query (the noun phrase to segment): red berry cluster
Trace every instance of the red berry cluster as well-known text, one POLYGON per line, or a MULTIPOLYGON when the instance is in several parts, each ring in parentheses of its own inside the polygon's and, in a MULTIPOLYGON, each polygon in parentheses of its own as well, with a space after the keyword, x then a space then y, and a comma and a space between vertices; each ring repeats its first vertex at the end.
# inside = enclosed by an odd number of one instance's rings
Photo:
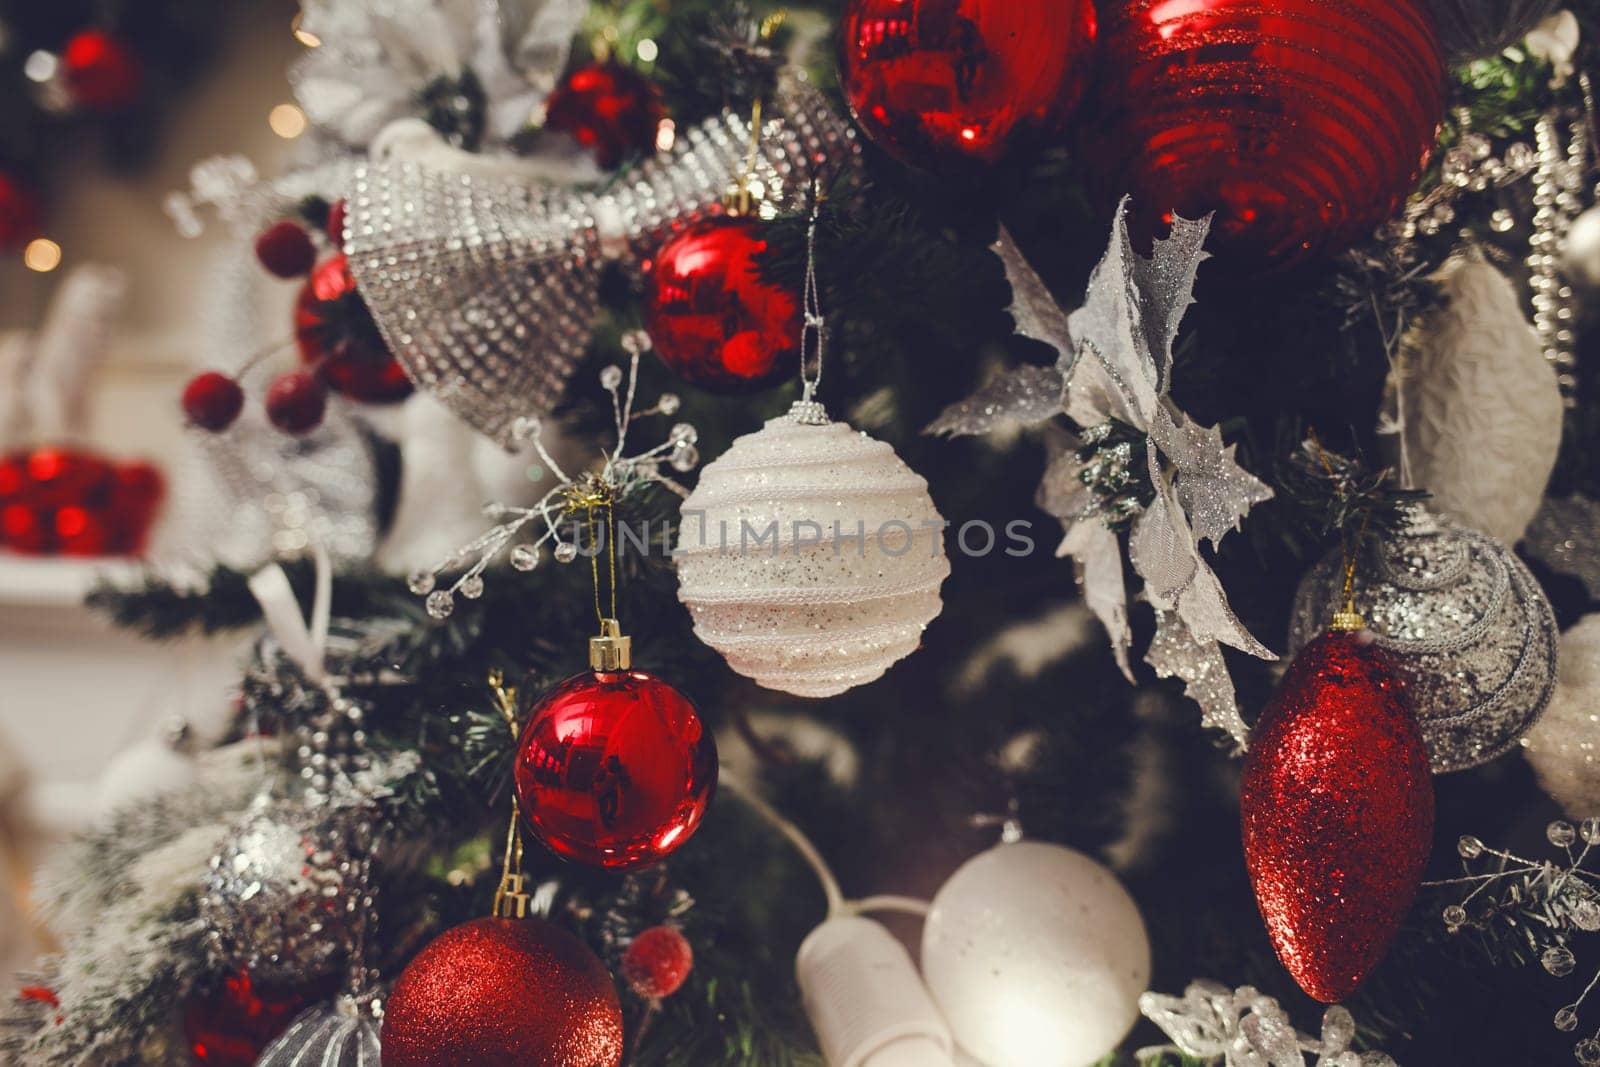
POLYGON ((637 936, 625 951, 622 961, 623 976, 634 993, 644 999, 653 1000, 671 996, 683 986, 692 971, 693 963, 693 947, 679 930, 671 926, 658 926, 646 930, 637 936))
POLYGON ((88 451, 62 448, 43 448, 0 456, 0 546, 26 554, 84 556, 135 555, 143 551, 165 490, 164 480, 156 468, 144 462, 117 464, 88 451))

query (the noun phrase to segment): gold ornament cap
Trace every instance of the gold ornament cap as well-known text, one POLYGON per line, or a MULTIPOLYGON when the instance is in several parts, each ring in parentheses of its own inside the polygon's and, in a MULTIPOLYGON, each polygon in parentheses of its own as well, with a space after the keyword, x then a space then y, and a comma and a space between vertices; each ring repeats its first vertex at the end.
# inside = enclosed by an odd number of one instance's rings
POLYGON ((601 634, 590 639, 589 659, 592 670, 604 672, 629 670, 631 666, 631 638, 622 634, 619 621, 613 619, 604 619, 601 624, 601 634))
POLYGON ((1357 632, 1366 629, 1366 621, 1360 612, 1350 607, 1335 613, 1330 627, 1331 631, 1339 633, 1357 632))

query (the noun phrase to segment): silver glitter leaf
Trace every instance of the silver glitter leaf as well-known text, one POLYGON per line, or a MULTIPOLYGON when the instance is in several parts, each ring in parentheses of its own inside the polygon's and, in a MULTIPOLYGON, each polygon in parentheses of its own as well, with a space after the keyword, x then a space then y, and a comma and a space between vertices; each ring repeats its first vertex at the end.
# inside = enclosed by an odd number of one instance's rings
POLYGON ((1002 376, 967 399, 950 406, 923 430, 924 434, 956 437, 992 434, 1011 426, 1033 427, 1061 414, 1065 380, 1058 368, 1024 365, 1011 374, 1002 376))
MULTIPOLYGON (((1156 370, 1159 389, 1164 395, 1169 388, 1173 344, 1183 317, 1194 302, 1193 290, 1199 265, 1210 257, 1203 249, 1213 215, 1200 220, 1186 220, 1174 214, 1171 237, 1155 240, 1151 260, 1132 257, 1132 272, 1135 289, 1142 297, 1143 329, 1156 370)), ((1123 202, 1120 218, 1124 237, 1127 202, 1123 202)))
POLYGON ((1106 628, 1119 667, 1131 683, 1133 679, 1128 654, 1132 636, 1128 618, 1126 586, 1119 539, 1111 529, 1099 522, 1081 522, 1070 525, 1058 554, 1071 557, 1075 562, 1078 580, 1086 603, 1106 628))
POLYGON ((1236 446, 1225 446, 1219 427, 1201 428, 1181 412, 1167 411, 1157 423, 1158 446, 1177 466, 1175 485, 1180 506, 1192 525, 1195 536, 1217 546, 1226 534, 1240 528, 1244 518, 1254 506, 1272 499, 1274 493, 1263 482, 1239 466, 1235 458, 1236 446))
POLYGON ((1048 345, 1056 350, 1058 357, 1057 367, 1063 379, 1070 377, 1077 360, 1077 347, 1073 342, 1068 318, 1043 281, 1026 260, 1007 229, 1003 227, 992 249, 1001 261, 1013 291, 1013 303, 1009 309, 1019 335, 1048 345))
POLYGON ((1248 730, 1238 710, 1234 686, 1217 642, 1198 640, 1175 612, 1156 611, 1157 628, 1145 661, 1163 678, 1180 678, 1185 684, 1185 695, 1201 706, 1204 726, 1227 731, 1236 741, 1241 753, 1248 742, 1248 730))

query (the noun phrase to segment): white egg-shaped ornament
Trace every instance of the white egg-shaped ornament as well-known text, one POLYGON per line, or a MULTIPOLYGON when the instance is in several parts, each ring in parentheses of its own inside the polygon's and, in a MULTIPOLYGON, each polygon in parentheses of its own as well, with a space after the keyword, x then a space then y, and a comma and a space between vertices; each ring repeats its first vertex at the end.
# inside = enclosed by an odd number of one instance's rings
POLYGON ((923 630, 942 610, 940 590, 951 569, 944 549, 943 520, 930 497, 926 481, 909 468, 889 445, 828 419, 818 404, 801 402, 790 413, 735 441, 727 453, 706 467, 696 490, 683 505, 676 551, 681 600, 691 612, 697 636, 724 656, 733 670, 772 690, 810 698, 827 698, 873 681, 919 646, 923 630))
POLYGON ((1086 855, 1051 843, 1021 842, 1001 845, 968 861, 938 890, 924 929, 921 963, 927 986, 961 1048, 985 1067, 1086 1067, 1101 1060, 1119 1045, 1139 1018, 1138 997, 1148 989, 1152 958, 1147 931, 1137 906, 1113 873, 1086 855))

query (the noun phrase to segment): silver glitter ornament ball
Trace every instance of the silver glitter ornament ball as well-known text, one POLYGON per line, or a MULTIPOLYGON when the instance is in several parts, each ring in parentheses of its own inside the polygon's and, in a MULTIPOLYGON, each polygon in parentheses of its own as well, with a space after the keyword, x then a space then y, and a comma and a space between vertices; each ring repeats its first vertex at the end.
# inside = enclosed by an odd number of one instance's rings
POLYGON ((1440 41, 1447 56, 1455 63, 1490 57, 1521 40, 1546 18, 1567 6, 1563 0, 1430 0, 1440 41))
MULTIPOLYGON (((1536 721, 1550 699, 1557 678, 1558 631, 1549 601, 1528 569, 1503 544, 1413 504, 1398 532, 1373 538, 1357 560, 1355 604, 1408 683, 1436 773, 1448 773, 1482 765, 1509 750, 1536 721)), ((1343 565, 1337 551, 1311 570, 1299 587, 1289 635, 1290 657, 1325 631, 1342 599, 1343 565)))
POLYGON ((349 811, 335 812, 290 800, 264 797, 252 804, 213 859, 199 898, 199 915, 208 927, 208 944, 216 959, 229 969, 248 969, 254 980, 269 984, 298 985, 332 972, 353 940, 356 915, 350 904, 358 891, 359 872, 350 855, 349 811))
POLYGON ((379 1067, 381 1060, 381 1002, 371 997, 341 996, 332 1002, 314 1007, 298 1016, 286 1031, 267 1047, 256 1061, 256 1067, 379 1067))
POLYGON ((697 489, 684 504, 677 546, 680 598, 690 610, 698 637, 724 655, 732 669, 771 689, 811 698, 830 697, 875 680, 918 647, 923 630, 942 610, 940 590, 951 569, 944 550, 943 523, 923 480, 888 445, 826 418, 813 403, 767 423, 761 431, 737 439, 726 454, 706 468, 697 489))

